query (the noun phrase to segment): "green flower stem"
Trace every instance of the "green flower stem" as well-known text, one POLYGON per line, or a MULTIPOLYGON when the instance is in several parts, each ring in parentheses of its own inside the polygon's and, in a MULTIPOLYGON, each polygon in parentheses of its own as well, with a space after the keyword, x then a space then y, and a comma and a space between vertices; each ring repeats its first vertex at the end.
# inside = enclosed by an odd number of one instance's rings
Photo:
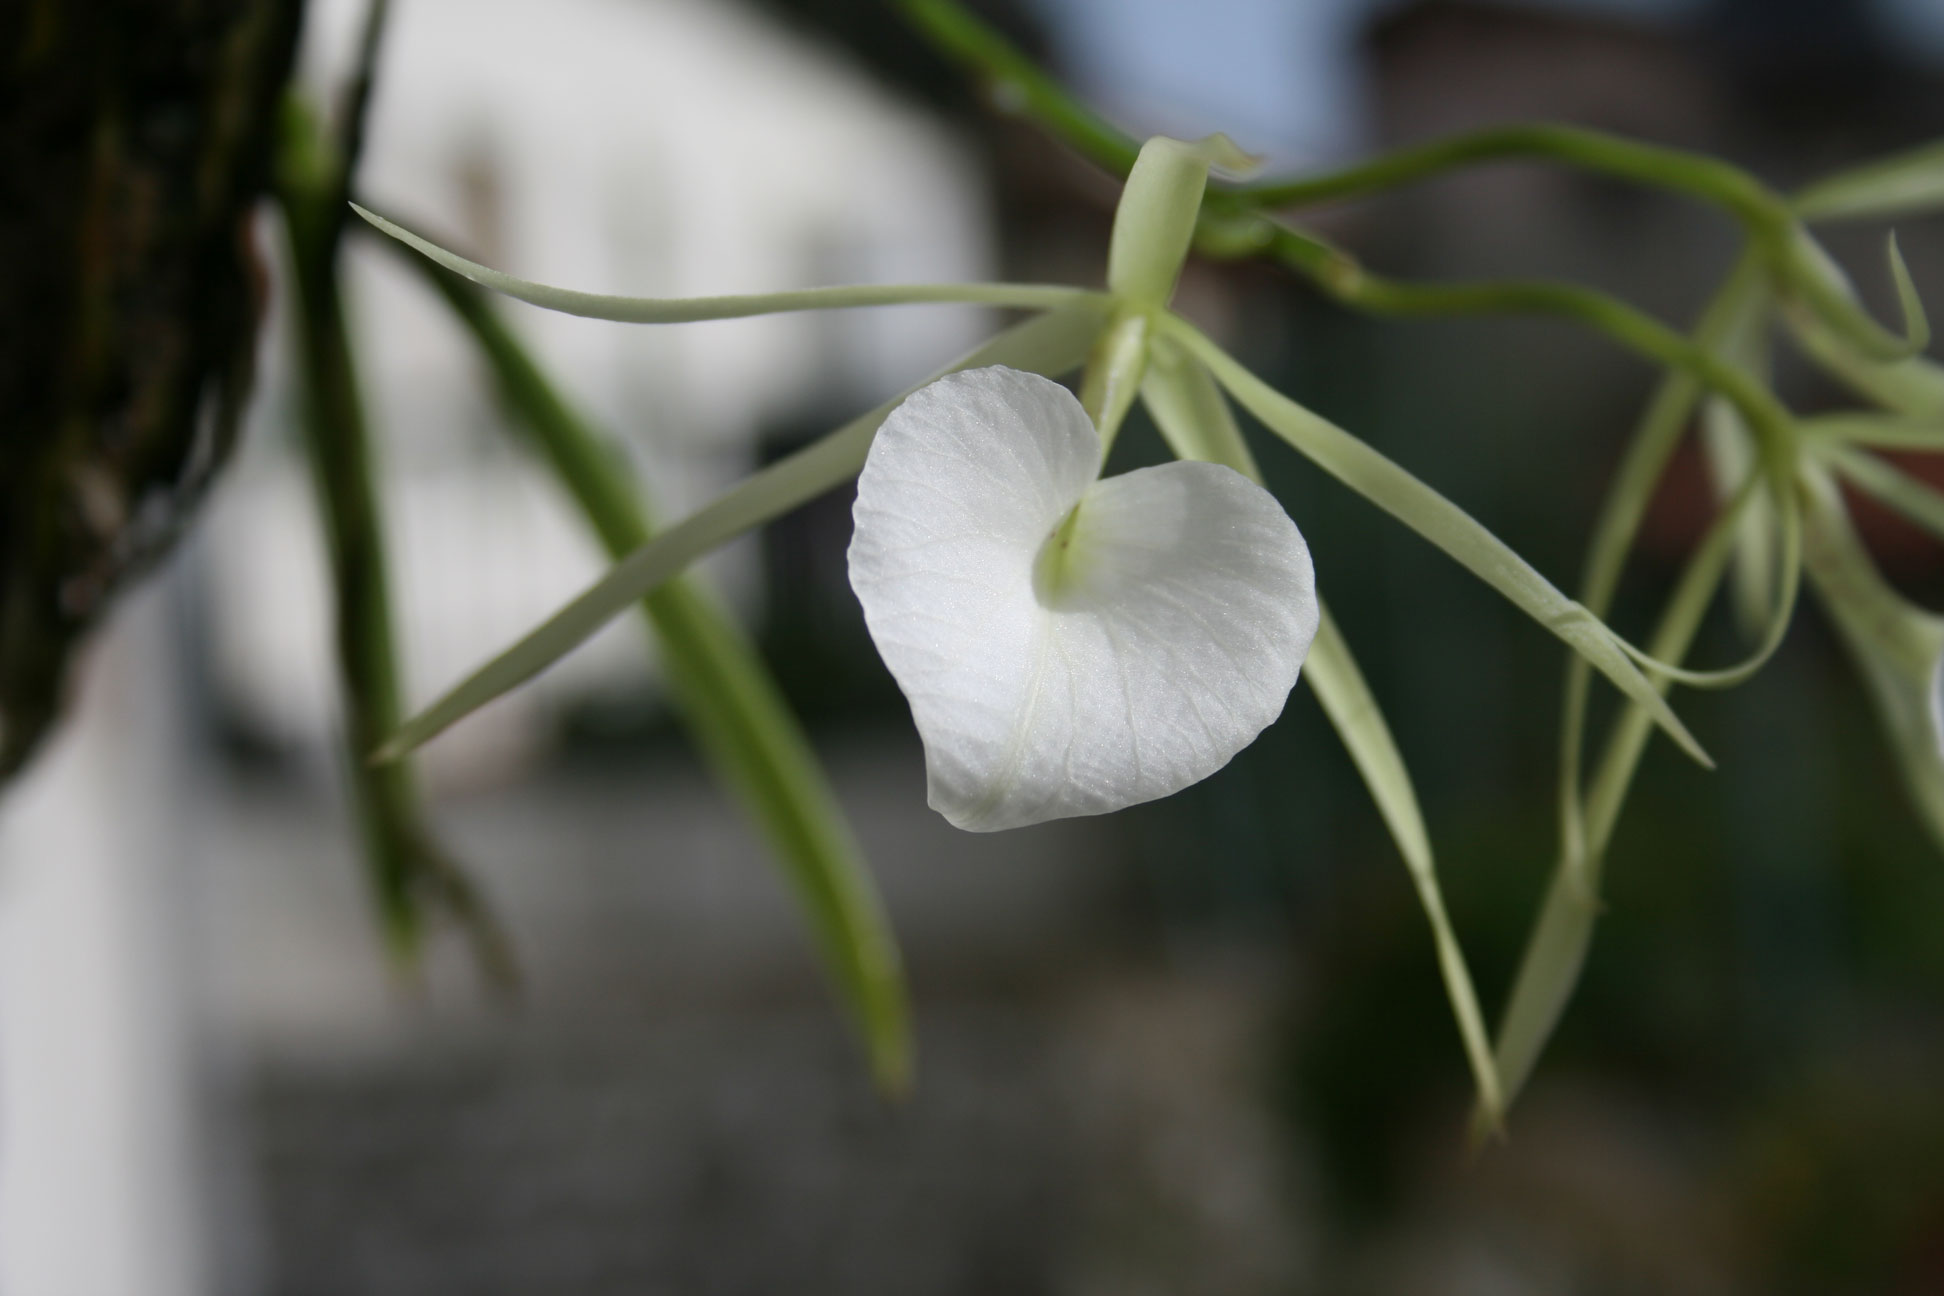
POLYGON ((283 212, 295 290, 298 360, 303 379, 303 422, 325 527, 335 601, 337 654, 344 701, 349 776, 360 818, 369 868, 390 951, 408 966, 423 942, 423 904, 442 903, 465 923, 484 970, 503 986, 516 980, 509 944, 474 889, 437 846, 422 818, 409 766, 373 768, 364 755, 396 727, 401 713, 386 557, 368 433, 337 275, 341 205, 336 196, 340 173, 308 118, 294 105, 288 110, 279 161, 278 197, 283 212))
MULTIPOLYGON (((1277 237, 1258 223, 1264 209, 1299 207, 1367 196, 1482 162, 1520 158, 1561 163, 1689 196, 1717 206, 1737 221, 1777 282, 1801 298, 1847 346, 1872 359, 1896 360, 1922 351, 1929 329, 1900 257, 1892 246, 1890 260, 1904 314, 1904 336, 1892 334, 1869 317, 1820 247, 1801 225, 1790 202, 1745 171, 1716 159, 1566 125, 1539 123, 1495 127, 1403 149, 1364 163, 1317 176, 1209 187, 1196 245, 1207 254, 1233 256, 1260 254, 1275 241, 1279 258, 1293 264, 1291 239, 1300 239, 1307 269, 1327 272, 1335 258, 1320 241, 1290 232, 1277 237)), ((1131 141, 1077 101, 995 31, 971 17, 954 0, 901 0, 921 32, 952 57, 998 84, 1020 87, 1011 105, 1116 175, 1128 175, 1136 155, 1131 141)))
MULTIPOLYGON (((1270 254, 1308 277, 1338 302, 1373 314, 1417 318, 1488 314, 1545 314, 1571 319, 1594 329, 1633 353, 1694 376, 1734 404, 1780 460, 1786 460, 1793 435, 1790 416, 1768 389, 1711 352, 1622 300, 1585 286, 1555 281, 1493 281, 1447 284, 1419 284, 1383 277, 1363 269, 1351 255, 1278 223, 1267 248, 1270 254)), ((1750 269, 1737 268, 1737 276, 1750 275, 1750 269)))
MULTIPOLYGON (((1740 169, 1709 157, 1641 143, 1587 129, 1553 124, 1516 124, 1477 131, 1401 150, 1362 164, 1314 176, 1259 181, 1211 190, 1208 206, 1217 213, 1308 206, 1367 196, 1487 161, 1523 158, 1557 162, 1684 193, 1723 208, 1752 230, 1780 240, 1794 219, 1788 201, 1740 169)), ((898 7, 933 46, 999 90, 1000 105, 1022 113, 1108 171, 1125 177, 1138 155, 1139 143, 1087 107, 1001 35, 953 0, 898 0, 898 7)))
MULTIPOLYGON (((912 1075, 912 1044, 900 957, 884 908, 852 832, 808 740, 757 651, 740 629, 689 579, 676 578, 645 596, 643 613, 661 649, 668 679, 691 734, 766 837, 806 914, 829 973, 863 1032, 877 1084, 889 1095, 907 1093, 912 1075)), ((478 287, 388 240, 446 300, 489 362, 510 408, 612 557, 619 558, 650 541, 652 530, 639 495, 609 444, 571 408, 478 287)))
POLYGON ((952 0, 893 0, 906 19, 933 47, 979 79, 997 108, 1029 117, 1092 161, 1115 174, 1124 176, 1133 166, 1141 143, 1080 102, 993 28, 952 0))
POLYGON ((1525 159, 1558 162, 1617 178, 1683 193, 1726 210, 1751 231, 1779 239, 1793 221, 1787 201, 1741 169, 1709 157, 1642 143, 1580 127, 1543 123, 1491 127, 1399 150, 1367 162, 1316 176, 1258 181, 1227 189, 1224 200, 1260 208, 1288 208, 1319 205, 1378 193, 1487 161, 1525 159))

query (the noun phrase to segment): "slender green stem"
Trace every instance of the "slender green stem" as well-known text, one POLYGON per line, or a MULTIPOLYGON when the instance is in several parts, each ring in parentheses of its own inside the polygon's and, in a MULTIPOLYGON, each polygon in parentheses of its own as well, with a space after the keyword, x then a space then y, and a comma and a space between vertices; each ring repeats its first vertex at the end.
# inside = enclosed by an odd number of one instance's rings
POLYGON ((1116 174, 1125 176, 1136 159, 1140 143, 1079 101, 995 29, 952 0, 894 0, 906 19, 938 50, 982 81, 997 107, 1030 117, 1084 156, 1116 174))
MULTIPOLYGON (((1776 283, 1804 302, 1846 346, 1869 358, 1894 360, 1919 353, 1928 339, 1928 325, 1900 257, 1892 249, 1891 266, 1905 317, 1902 337, 1884 328, 1869 316, 1784 197, 1741 169, 1717 159, 1566 125, 1531 123, 1500 126, 1411 147, 1350 167, 1316 176, 1208 187, 1198 228, 1197 246, 1209 255, 1258 255, 1280 240, 1280 259, 1290 260, 1292 237, 1307 241, 1301 252, 1314 269, 1327 269, 1332 255, 1321 242, 1291 231, 1276 241, 1260 221, 1263 211, 1367 196, 1485 161, 1519 158, 1556 162, 1683 194, 1716 206, 1740 223, 1776 283)), ((1134 162, 1133 142, 1108 126, 1038 69, 999 34, 970 17, 954 0, 905 0, 906 12, 923 11, 918 28, 958 61, 1005 84, 1032 87, 1015 95, 1016 106, 1058 137, 1116 174, 1126 175, 1134 162)))
POLYGON ((1273 208, 1308 206, 1375 194, 1489 160, 1526 159, 1560 162, 1594 172, 1686 194, 1724 209, 1752 231, 1779 237, 1791 222, 1787 200, 1737 167, 1706 156, 1643 143, 1579 127, 1547 123, 1525 123, 1483 129, 1392 152, 1371 161, 1313 176, 1259 181, 1228 188, 1224 199, 1240 205, 1273 208))
MULTIPOLYGON (((1707 156, 1644 143, 1584 128, 1548 123, 1520 123, 1483 129, 1396 151, 1364 163, 1316 175, 1266 180, 1211 188, 1207 207, 1217 213, 1309 206, 1375 194, 1483 162, 1523 158, 1563 163, 1617 178, 1680 192, 1722 208, 1760 238, 1781 239, 1793 223, 1789 201, 1738 167, 1707 156)), ((1139 143, 1086 106, 995 30, 953 0, 898 0, 899 9, 934 46, 972 73, 1003 89, 1001 100, 1109 171, 1125 176, 1138 154, 1139 143)))
POLYGON ((365 757, 398 723, 403 709, 397 673, 386 555, 368 431, 341 297, 337 255, 342 206, 336 199, 336 167, 300 109, 288 112, 277 183, 295 289, 298 357, 304 390, 303 423, 325 528, 335 602, 337 653, 343 692, 347 762, 375 891, 390 945, 397 958, 409 964, 422 939, 421 905, 443 903, 466 924, 483 967, 502 986, 516 980, 509 944, 471 885, 438 847, 423 821, 409 766, 373 767, 365 757))
POLYGON ((1756 431, 1778 451, 1785 452, 1793 437, 1790 417, 1769 389, 1703 347, 1620 299, 1581 285, 1551 281, 1488 281, 1446 284, 1419 284, 1383 277, 1363 269, 1351 255, 1306 234, 1278 225, 1270 242, 1269 253, 1308 277, 1335 300, 1370 313, 1398 317, 1434 317, 1487 314, 1545 314, 1570 319, 1594 329, 1634 353, 1690 375, 1734 404, 1756 431))
POLYGON ((336 145, 328 174, 320 178, 321 240, 333 251, 340 240, 348 218, 348 205, 365 144, 378 62, 390 18, 390 0, 368 0, 352 74, 347 82, 339 115, 336 145))

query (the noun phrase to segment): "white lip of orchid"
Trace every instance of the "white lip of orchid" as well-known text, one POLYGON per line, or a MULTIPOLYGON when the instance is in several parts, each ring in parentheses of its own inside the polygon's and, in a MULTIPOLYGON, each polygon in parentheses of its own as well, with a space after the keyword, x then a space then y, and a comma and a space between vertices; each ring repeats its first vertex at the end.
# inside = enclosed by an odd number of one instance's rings
POLYGON ((1100 480, 1100 436, 1067 389, 1038 376, 995 366, 948 376, 916 392, 884 421, 859 479, 849 573, 878 649, 909 700, 926 752, 930 804, 958 827, 982 832, 1116 809, 1171 794, 1217 771, 1280 714, 1317 628, 1318 610, 1308 549, 1292 521, 1269 493, 1230 469, 1207 463, 1174 463, 1100 480))

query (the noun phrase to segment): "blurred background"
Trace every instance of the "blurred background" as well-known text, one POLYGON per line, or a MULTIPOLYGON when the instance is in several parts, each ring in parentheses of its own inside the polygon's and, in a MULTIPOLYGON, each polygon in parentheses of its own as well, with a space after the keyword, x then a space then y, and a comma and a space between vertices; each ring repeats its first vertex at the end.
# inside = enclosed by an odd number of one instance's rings
MULTIPOLYGON (((959 834, 925 808, 921 751, 844 580, 849 493, 825 497, 708 562, 711 584, 757 634, 830 767, 887 895, 916 995, 918 1087, 902 1105, 880 1101, 756 836, 708 779, 665 709, 645 639, 628 623, 431 746, 423 760, 438 827, 505 916, 528 975, 517 1003, 494 1002, 456 939, 437 945, 417 987, 388 973, 342 789, 325 561, 298 435, 278 265, 240 452, 183 552, 96 637, 67 727, 6 795, 0 848, 0 1292, 39 1293, 1101 1293, 1940 1293, 1944 1272, 1944 864, 1909 812, 1861 691, 1813 609, 1754 683, 1682 699, 1719 772, 1651 751, 1610 855, 1607 911, 1579 994, 1500 1146, 1467 1153, 1468 1080, 1417 901, 1369 799, 1307 691, 1227 770, 1162 804, 992 836, 959 834)), ((667 296, 876 280, 1100 280, 1116 185, 1003 116, 870 0, 395 0, 360 187, 376 207, 546 282, 667 296)), ((1008 0, 977 7, 1137 134, 1226 132, 1279 167, 1316 167, 1493 121, 1553 118, 1723 155, 1781 187, 1944 134, 1944 4, 1936 0, 1203 0, 1008 0)), ((1570 587, 1592 510, 1655 375, 1604 343, 1553 321, 1376 322, 1343 312, 1272 267, 1193 264, 1178 302, 1261 374, 1409 466, 1570 587)), ((1558 645, 1429 548, 1266 440, 1258 447, 1417 777, 1457 927, 1495 1017, 1552 860, 1558 645)), ((566 503, 516 446, 471 345, 416 279, 354 237, 348 292, 377 435, 410 698, 421 704, 591 579, 603 562, 566 503)), ((965 349, 999 321, 973 308, 922 307, 633 329, 516 309, 513 321, 582 407, 621 440, 662 517, 674 517, 965 349)), ((1559 275, 1611 289, 1683 328, 1727 271, 1735 231, 1695 206, 1561 169, 1502 164, 1314 217, 1376 268, 1416 278, 1559 275)), ((1618 620, 1637 633, 1707 516, 1699 461, 1680 463, 1654 510, 1618 620)), ((347 73, 362 5, 310 0, 298 76, 321 98, 347 73)), ((1856 506, 1886 571, 1917 598, 1944 598, 1944 565, 1919 533, 1856 506)), ((1944 286, 1944 228, 1922 219, 1897 230, 1920 288, 1944 286)), ((1830 235, 1880 310, 1879 228, 1830 235)), ((1778 383, 1801 411, 1841 400, 1785 353, 1778 383)), ((1159 438, 1137 422, 1115 453, 1121 467, 1160 458, 1159 438)), ((1726 661, 1736 639, 1720 625, 1700 656, 1726 661)))

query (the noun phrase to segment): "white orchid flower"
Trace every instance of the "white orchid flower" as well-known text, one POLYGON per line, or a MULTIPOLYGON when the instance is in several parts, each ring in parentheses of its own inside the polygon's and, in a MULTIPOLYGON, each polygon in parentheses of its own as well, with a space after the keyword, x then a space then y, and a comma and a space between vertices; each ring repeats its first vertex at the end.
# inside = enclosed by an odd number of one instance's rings
POLYGON ((399 727, 373 759, 395 759, 550 665, 710 550, 860 473, 850 575, 879 649, 908 698, 926 750, 931 804, 961 828, 991 830, 1110 810, 1165 796, 1217 771, 1278 716, 1311 650, 1309 679, 1389 824, 1421 895, 1485 1109, 1497 1112, 1500 1090, 1474 993, 1440 896, 1427 834, 1401 757, 1343 638, 1322 610, 1303 536, 1265 489, 1227 403, 1232 400, 1308 460, 1430 541, 1586 659, 1694 757, 1707 758, 1636 662, 1646 659, 1457 506, 1369 445, 1270 387, 1167 307, 1196 229, 1209 168, 1247 162, 1218 136, 1196 144, 1150 139, 1128 176, 1110 242, 1106 292, 1039 284, 869 285, 686 300, 616 297, 533 283, 473 262, 361 209, 371 224, 474 282, 551 310, 644 325, 928 301, 978 302, 1035 312, 939 375, 754 475, 644 544, 550 618, 399 727), (1134 400, 1143 399, 1181 462, 1101 480, 1108 445, 1134 400), (1084 365, 1078 400, 1051 380, 1084 365))
POLYGON ((930 805, 958 827, 981 832, 1107 811, 1169 795, 1216 772, 1280 714, 1318 627, 1310 552, 1295 525, 1269 493, 1227 466, 1179 462, 1099 480, 1102 439, 1078 400, 1057 382, 1011 369, 991 366, 942 378, 906 399, 879 429, 859 480, 849 572, 877 648, 907 697, 925 748, 930 805))

